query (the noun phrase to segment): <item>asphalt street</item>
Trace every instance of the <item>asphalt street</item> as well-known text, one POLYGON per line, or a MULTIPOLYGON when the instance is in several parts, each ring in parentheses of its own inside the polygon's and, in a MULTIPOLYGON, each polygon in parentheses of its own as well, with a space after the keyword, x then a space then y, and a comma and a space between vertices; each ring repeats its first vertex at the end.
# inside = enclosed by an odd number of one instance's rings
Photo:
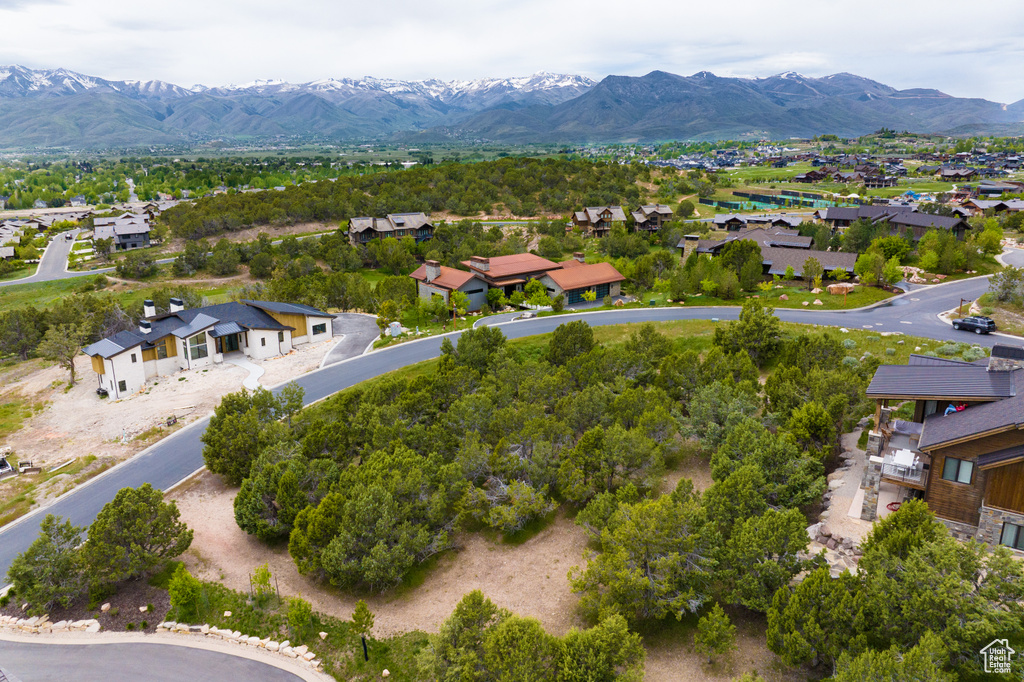
MULTIPOLYGON (((136 487, 147 482, 159 489, 166 489, 203 466, 201 436, 209 421, 205 417, 159 442, 136 456, 70 492, 47 507, 39 509, 0 529, 0 576, 5 576, 11 560, 36 538, 43 515, 51 513, 70 518, 76 525, 87 526, 103 506, 124 486, 136 487)), ((871 308, 851 311, 776 310, 780 319, 793 322, 904 333, 939 340, 969 341, 988 347, 1001 340, 998 335, 980 336, 956 331, 936 317, 938 313, 955 308, 962 298, 974 299, 987 290, 987 278, 976 278, 936 286, 906 294, 871 308)), ((393 346, 339 361, 297 378, 296 382, 304 389, 306 402, 319 400, 341 390, 399 368, 437 357, 443 336, 434 336, 393 346)), ((495 325, 510 339, 552 332, 559 325, 577 319, 584 319, 592 326, 692 319, 734 320, 738 315, 738 308, 711 308, 688 307, 615 310, 536 318, 495 325)), ((1015 255, 1024 261, 1024 251, 1015 255)))
POLYGON ((335 337, 342 337, 321 362, 321 367, 334 364, 348 358, 362 354, 372 342, 381 335, 374 316, 355 313, 341 313, 336 315, 333 321, 333 330, 335 337))
POLYGON ((22 682, 133 682, 223 682, 227 680, 241 680, 257 682, 300 682, 301 678, 287 671, 255 660, 218 652, 181 646, 132 642, 85 645, 11 642, 0 639, 0 680, 4 677, 22 682))

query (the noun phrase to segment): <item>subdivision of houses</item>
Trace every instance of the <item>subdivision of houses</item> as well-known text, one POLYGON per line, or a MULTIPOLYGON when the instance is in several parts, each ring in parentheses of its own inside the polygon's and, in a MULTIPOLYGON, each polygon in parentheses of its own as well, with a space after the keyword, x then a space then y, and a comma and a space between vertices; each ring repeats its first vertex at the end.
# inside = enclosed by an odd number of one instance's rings
POLYGON ((863 480, 864 494, 860 518, 871 521, 891 511, 910 498, 922 499, 956 537, 1004 545, 1024 551, 1024 347, 996 344, 990 358, 973 363, 913 354, 907 365, 882 365, 876 370, 866 395, 876 401, 875 430, 868 435, 868 467, 863 480), (894 407, 909 403, 908 418, 896 418, 894 407))
POLYGON ((389 214, 383 218, 367 217, 357 217, 349 220, 348 230, 350 242, 353 246, 364 245, 374 240, 392 237, 398 239, 409 237, 414 238, 418 243, 432 238, 435 229, 427 215, 421 213, 409 213, 389 214))
POLYGON ((621 206, 603 206, 599 207, 589 207, 573 213, 569 229, 575 227, 581 229, 585 235, 600 238, 606 236, 611 231, 612 227, 625 225, 626 216, 621 206))
POLYGON ((94 218, 93 240, 111 239, 111 251, 123 251, 149 247, 151 227, 149 215, 144 213, 137 214, 126 213, 119 216, 94 218))
POLYGON ((137 330, 123 331, 100 340, 83 349, 90 356, 99 387, 115 398, 131 396, 154 378, 223 362, 224 357, 236 353, 255 359, 264 359, 287 354, 296 346, 333 338, 332 315, 310 307, 296 304, 247 300, 186 309, 180 299, 170 298, 169 313, 158 315, 152 301, 144 301, 144 315, 137 330))
POLYGON ((540 281, 552 297, 564 294, 567 305, 583 302, 586 291, 593 291, 597 298, 621 295, 621 283, 625 278, 609 263, 586 264, 583 253, 575 253, 573 259, 562 262, 554 262, 529 253, 486 258, 475 256, 461 263, 468 269, 462 270, 441 265, 437 261, 429 260, 410 275, 417 283, 419 298, 428 300, 435 294, 440 295, 447 302, 452 291, 463 291, 470 299, 469 311, 479 310, 485 304, 488 289, 500 289, 507 297, 523 289, 531 279, 540 281))
POLYGON ((659 230, 665 222, 672 221, 674 214, 670 206, 659 204, 654 205, 642 205, 636 211, 632 211, 631 215, 634 221, 634 229, 639 232, 654 232, 659 230))
POLYGON ((760 247, 764 272, 771 275, 784 275, 787 269, 791 267, 796 277, 802 277, 804 264, 808 258, 815 258, 827 273, 837 270, 843 270, 852 276, 858 253, 812 250, 813 238, 809 236, 800 236, 798 230, 784 229, 779 227, 757 226, 739 230, 721 239, 701 239, 694 235, 687 235, 677 245, 685 260, 694 250, 698 253, 717 256, 728 243, 741 240, 751 240, 756 242, 760 247))

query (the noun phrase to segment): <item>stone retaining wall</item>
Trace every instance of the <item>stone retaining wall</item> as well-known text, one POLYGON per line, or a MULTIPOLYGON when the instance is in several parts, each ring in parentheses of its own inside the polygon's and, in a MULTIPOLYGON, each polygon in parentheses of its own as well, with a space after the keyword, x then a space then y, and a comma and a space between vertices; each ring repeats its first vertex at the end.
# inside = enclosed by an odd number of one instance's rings
MULTIPOLYGON (((156 628, 157 632, 199 636, 222 640, 226 642, 263 649, 291 659, 317 672, 322 672, 322 663, 306 645, 294 646, 287 640, 280 642, 265 638, 260 638, 229 630, 212 627, 207 624, 195 625, 172 622, 162 622, 156 628)), ((99 633, 101 629, 99 621, 92 619, 88 620, 51 622, 48 615, 21 618, 0 615, 0 631, 4 630, 20 634, 49 634, 57 632, 74 632, 99 633)), ((327 633, 321 633, 321 638, 325 638, 327 633)))
MULTIPOLYGON (((295 660, 317 671, 322 671, 322 662, 316 658, 316 654, 310 651, 306 645, 302 645, 293 647, 288 640, 280 642, 266 638, 252 636, 236 631, 214 627, 207 624, 195 625, 169 621, 160 623, 155 631, 187 635, 198 635, 221 640, 239 645, 265 649, 295 660)), ((321 633, 322 639, 326 633, 321 633)))

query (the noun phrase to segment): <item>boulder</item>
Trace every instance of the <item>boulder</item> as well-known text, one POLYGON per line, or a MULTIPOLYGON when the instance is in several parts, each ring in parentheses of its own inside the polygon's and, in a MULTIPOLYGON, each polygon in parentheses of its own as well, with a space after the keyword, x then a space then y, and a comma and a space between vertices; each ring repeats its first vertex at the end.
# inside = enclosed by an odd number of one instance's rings
POLYGON ((321 632, 320 631, 319 636, 321 640, 325 640, 327 638, 328 634, 327 632, 321 632))
POLYGON ((110 611, 111 607, 110 603, 105 603, 100 607, 101 612, 105 613, 110 611))
POLYGON ((841 545, 844 549, 848 550, 852 550, 853 546, 854 546, 854 542, 852 538, 843 538, 841 545))
POLYGON ((85 631, 88 633, 96 633, 100 631, 101 627, 99 622, 94 621, 86 627, 85 631))
POLYGON ((301 656, 308 652, 308 645, 301 645, 297 647, 292 647, 293 651, 298 655, 301 656))
POLYGON ((141 606, 140 605, 139 610, 141 613, 145 613, 148 612, 148 606, 141 606))
POLYGON ((307 652, 301 656, 304 660, 308 661, 312 661, 316 656, 317 655, 313 652, 307 652))
POLYGON ((819 306, 823 305, 823 303, 820 299, 816 299, 813 301, 813 305, 819 306))
POLYGON ((805 301, 804 301, 800 304, 803 306, 809 306, 809 302, 805 301))
POLYGON ((835 538, 831 538, 827 541, 826 545, 828 549, 835 550, 838 546, 838 544, 835 538))
POLYGON ((265 644, 265 648, 270 651, 275 652, 280 649, 280 643, 275 641, 270 641, 265 644))
POLYGON ((819 533, 827 538, 832 537, 832 533, 828 527, 822 524, 819 533))
POLYGON ((386 678, 390 676, 390 673, 388 669, 384 669, 381 674, 382 678, 386 678))
POLYGON ((232 612, 230 611, 226 611, 223 613, 223 617, 228 618, 229 618, 232 616, 232 612))
POLYGON ((780 295, 778 300, 784 301, 788 301, 789 299, 788 295, 784 294, 780 295))
POLYGON ((841 488, 844 484, 843 480, 839 479, 831 480, 828 485, 829 489, 834 490, 841 488))
POLYGON ((815 287, 809 292, 812 294, 818 294, 823 293, 823 289, 815 287))

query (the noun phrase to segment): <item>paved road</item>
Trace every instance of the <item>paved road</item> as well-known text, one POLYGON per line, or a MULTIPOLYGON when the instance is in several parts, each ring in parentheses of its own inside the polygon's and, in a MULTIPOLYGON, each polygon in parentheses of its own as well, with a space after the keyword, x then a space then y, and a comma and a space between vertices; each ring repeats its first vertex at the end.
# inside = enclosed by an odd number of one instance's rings
POLYGON ((9 642, 0 639, 0 672, 21 682, 63 682, 69 680, 84 682, 220 682, 227 680, 251 680, 255 682, 301 682, 302 677, 262 662, 224 653, 167 644, 131 643, 94 644, 86 645, 9 642))
MULTIPOLYGON (((72 491, 44 509, 40 509, 0 529, 0 584, 14 557, 28 546, 37 536, 41 519, 47 512, 67 517, 76 525, 87 526, 101 509, 121 488, 149 482, 158 489, 166 489, 203 466, 201 436, 209 420, 202 419, 161 441, 131 459, 72 491)), ((957 331, 937 319, 936 314, 957 307, 961 298, 975 299, 987 290, 988 278, 975 278, 932 287, 922 291, 914 291, 871 308, 852 311, 777 310, 777 316, 786 321, 823 325, 897 332, 940 340, 970 341, 988 347, 1001 340, 999 336, 979 336, 957 331)), ((306 402, 318 400, 361 382, 402 367, 437 357, 443 336, 435 336, 386 348, 331 364, 295 380, 304 388, 306 402)), ((693 319, 735 320, 739 309, 686 307, 616 310, 537 318, 498 325, 509 339, 552 332, 559 324, 582 318, 593 326, 616 324, 693 319)), ((1006 261, 1014 264, 1024 261, 1024 251, 1015 251, 1006 261)))
MULTIPOLYGON (((74 239, 68 240, 61 234, 50 240, 38 265, 36 273, 28 277, 10 281, 0 282, 0 287, 48 281, 86 275, 95 273, 69 273, 66 269, 68 258, 74 244, 74 239)), ((80 230, 76 229, 70 232, 76 237, 80 230)))

